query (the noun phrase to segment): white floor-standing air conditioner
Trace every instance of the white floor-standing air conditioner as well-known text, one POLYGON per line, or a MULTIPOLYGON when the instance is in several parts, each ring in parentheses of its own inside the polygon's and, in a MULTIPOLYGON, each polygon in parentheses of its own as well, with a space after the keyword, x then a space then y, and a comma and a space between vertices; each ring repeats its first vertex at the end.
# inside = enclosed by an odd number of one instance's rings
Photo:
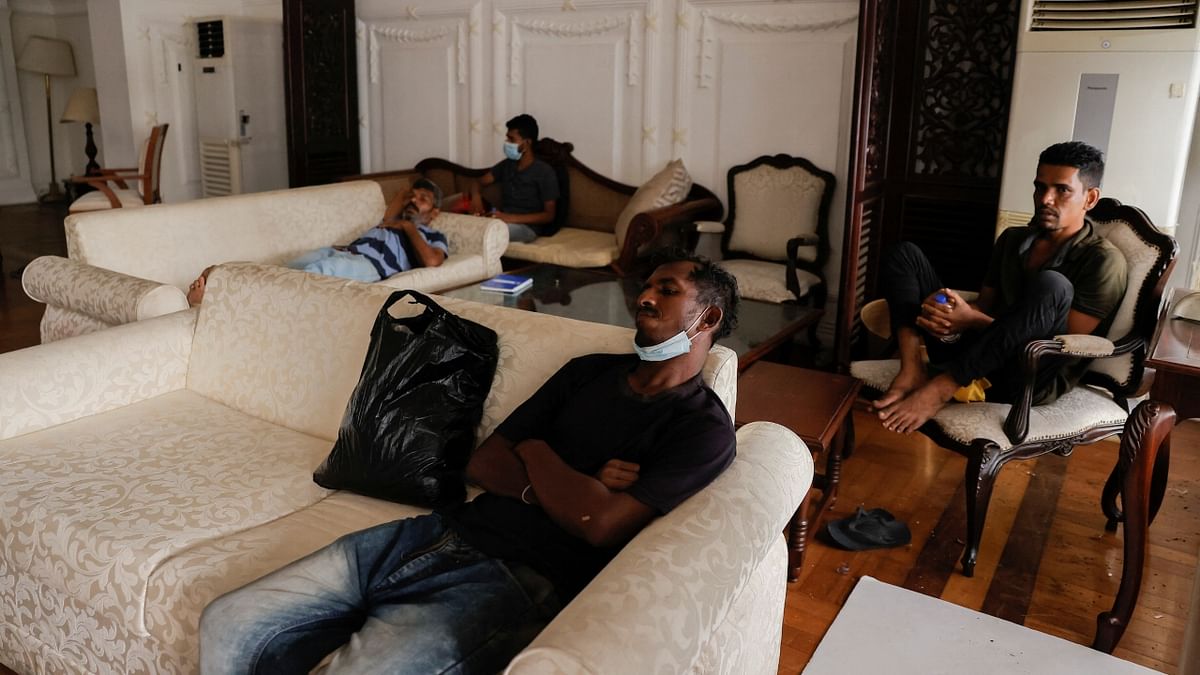
POLYGON ((194 70, 203 193, 205 197, 254 192, 284 188, 288 186, 282 24, 277 20, 241 17, 216 17, 195 20, 197 47, 194 70))
POLYGON ((1080 139, 1101 148, 1107 157, 1102 193, 1143 209, 1158 227, 1172 233, 1180 222, 1180 206, 1200 86, 1200 32, 1196 26, 1196 0, 1022 0, 1023 19, 1020 28, 997 229, 1028 223, 1032 213, 1032 185, 1039 152, 1055 142, 1080 139))

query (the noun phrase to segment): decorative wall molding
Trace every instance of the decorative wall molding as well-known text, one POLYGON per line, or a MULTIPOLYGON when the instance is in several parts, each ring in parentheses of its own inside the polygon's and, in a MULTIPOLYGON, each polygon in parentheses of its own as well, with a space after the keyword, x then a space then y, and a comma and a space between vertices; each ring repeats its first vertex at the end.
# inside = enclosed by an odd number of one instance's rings
MULTIPOLYGON (((380 63, 379 52, 381 40, 404 44, 437 42, 448 37, 451 32, 451 27, 445 25, 423 30, 415 30, 372 24, 367 24, 369 71, 369 80, 371 84, 378 84, 380 79, 380 63)), ((456 79, 459 84, 465 84, 467 77, 466 71, 467 67, 467 29, 465 21, 459 21, 455 31, 456 69, 456 79)))
POLYGON ((75 16, 87 16, 87 0, 11 0, 10 5, 13 12, 18 13, 60 17, 75 16))
POLYGON ((521 85, 523 68, 522 31, 539 35, 570 39, 592 37, 622 30, 626 31, 626 81, 629 86, 639 86, 641 79, 641 31, 637 29, 643 25, 638 12, 632 11, 627 14, 604 16, 590 21, 560 22, 544 19, 508 18, 497 10, 493 27, 501 36, 505 30, 505 22, 512 25, 507 29, 509 53, 509 84, 521 85))
MULTIPOLYGON (((756 33, 782 33, 827 31, 857 23, 858 11, 854 8, 844 9, 832 16, 821 17, 752 15, 704 9, 699 11, 699 87, 704 88, 711 86, 713 78, 712 63, 713 24, 718 23, 744 31, 756 33)), ((688 27, 684 18, 683 28, 688 27)))

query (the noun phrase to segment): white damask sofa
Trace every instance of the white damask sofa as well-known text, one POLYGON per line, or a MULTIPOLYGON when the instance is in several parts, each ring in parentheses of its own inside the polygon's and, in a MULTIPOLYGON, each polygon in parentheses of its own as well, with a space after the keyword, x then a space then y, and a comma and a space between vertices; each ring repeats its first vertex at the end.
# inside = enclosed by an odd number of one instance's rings
MULTIPOLYGON (((348 243, 379 222, 387 206, 378 182, 358 181, 323 186, 214 198, 135 209, 119 209, 70 215, 65 222, 68 258, 46 256, 29 263, 22 278, 28 296, 47 305, 40 328, 43 343, 186 309, 186 288, 207 266, 235 260, 279 264, 319 247, 348 243)), ((379 282, 387 286, 433 291, 443 290, 490 278, 501 271, 500 258, 508 243, 507 227, 499 220, 443 213, 434 224, 447 235, 451 255, 440 267, 412 269, 379 282)))
MULTIPOLYGON (((328 453, 364 358, 374 317, 392 289, 253 264, 229 264, 215 269, 201 307, 0 355, 0 648, 0 662, 21 673, 194 673, 198 667, 197 627, 201 611, 212 599, 325 545, 344 533, 420 512, 417 508, 320 488, 310 474, 328 453)), ((737 460, 713 484, 641 532, 509 667, 512 673, 775 673, 780 647, 787 556, 781 532, 812 480, 812 460, 800 439, 781 426, 759 422, 738 430, 737 460)), ((444 307, 498 331, 501 359, 477 435, 480 440, 562 364, 580 353, 629 350, 630 330, 443 298, 444 307)), ((736 356, 718 346, 706 364, 705 377, 732 411, 736 393, 736 356)))

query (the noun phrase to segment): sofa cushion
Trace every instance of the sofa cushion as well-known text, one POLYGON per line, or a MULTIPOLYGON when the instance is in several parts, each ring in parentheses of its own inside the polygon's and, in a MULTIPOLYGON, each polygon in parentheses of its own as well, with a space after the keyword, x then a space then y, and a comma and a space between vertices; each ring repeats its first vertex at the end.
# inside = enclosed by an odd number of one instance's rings
POLYGON ((508 257, 534 262, 555 264, 570 267, 604 267, 616 260, 619 255, 619 249, 612 233, 566 227, 550 237, 540 237, 532 242, 510 242, 504 254, 508 257))
POLYGON ((680 159, 676 159, 670 162, 659 172, 641 186, 625 206, 615 222, 614 229, 618 249, 622 247, 631 221, 638 213, 675 204, 683 201, 689 193, 693 181, 680 159))

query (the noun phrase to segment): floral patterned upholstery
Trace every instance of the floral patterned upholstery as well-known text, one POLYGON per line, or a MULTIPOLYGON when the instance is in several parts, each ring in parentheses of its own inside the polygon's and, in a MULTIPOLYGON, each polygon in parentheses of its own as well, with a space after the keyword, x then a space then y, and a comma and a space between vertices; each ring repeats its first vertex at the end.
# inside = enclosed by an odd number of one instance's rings
MULTIPOLYGON (((236 260, 280 264, 319 247, 348 243, 379 221, 386 207, 379 184, 373 181, 355 181, 330 185, 208 199, 136 209, 118 209, 69 215, 65 222, 69 263, 60 259, 33 261, 22 280, 31 297, 47 304, 41 340, 45 342, 187 308, 185 293, 190 282, 210 265, 236 260)), ((434 225, 446 234, 451 255, 442 266, 406 271, 381 282, 387 286, 442 290, 488 278, 501 272, 500 259, 508 243, 506 226, 499 221, 443 212, 434 225)))
MULTIPOLYGON (((0 583, 0 644, 0 662, 22 673, 192 673, 198 671, 196 633, 200 612, 211 599, 323 546, 342 534, 420 511, 410 507, 317 487, 310 474, 327 453, 363 360, 374 315, 393 289, 254 264, 228 264, 215 269, 202 307, 0 356, 0 583)), ((719 480, 643 532, 544 634, 530 654, 513 662, 511 672, 546 672, 547 659, 560 661, 565 672, 614 672, 613 663, 702 672, 774 672, 777 666, 787 558, 780 532, 812 480, 811 458, 798 438, 783 428, 761 422, 738 431, 738 460, 719 480)), ((587 352, 630 350, 630 330, 441 298, 445 308, 498 330, 501 358, 478 433, 482 438, 568 358, 587 352)), ((705 366, 705 378, 733 410, 737 363, 733 352, 717 346, 705 366)))

